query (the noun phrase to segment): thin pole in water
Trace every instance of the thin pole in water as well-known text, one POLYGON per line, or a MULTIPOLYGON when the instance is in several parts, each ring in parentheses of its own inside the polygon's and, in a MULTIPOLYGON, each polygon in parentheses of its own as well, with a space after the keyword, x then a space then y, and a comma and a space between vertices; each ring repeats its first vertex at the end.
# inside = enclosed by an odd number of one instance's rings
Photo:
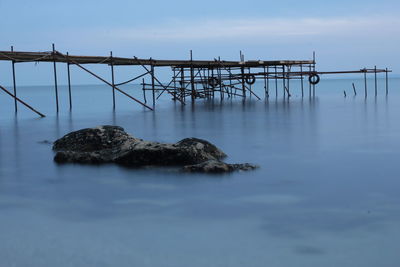
POLYGON ((375 89, 375 98, 377 95, 377 68, 378 67, 374 66, 374 75, 375 89))
POLYGON ((147 102, 145 88, 145 81, 143 77, 142 80, 142 88, 144 101, 145 105, 147 102))
POLYGON ((286 66, 282 65, 283 73, 282 75, 283 79, 282 77, 283 89, 283 97, 285 100, 286 96, 285 83, 285 67, 286 66))
POLYGON ((155 78, 154 74, 155 70, 153 63, 151 66, 151 76, 152 80, 151 78, 152 88, 152 99, 153 109, 155 106, 155 81, 154 76, 155 78))
MULTIPOLYGON (((16 79, 15 65, 15 61, 13 59, 12 62, 12 66, 13 82, 13 92, 15 97, 14 98, 15 113, 17 113, 18 110, 17 105, 17 100, 16 95, 17 97, 16 79)), ((14 52, 13 46, 11 46, 11 52, 14 52)))
POLYGON ((365 67, 364 70, 364 78, 365 92, 365 98, 367 98, 367 78, 366 76, 367 72, 366 74, 367 71, 365 67))
POLYGON ((53 67, 54 75, 55 89, 56 105, 57 114, 59 112, 59 108, 58 93, 57 77, 56 62, 54 56, 55 58, 55 46, 53 42, 52 46, 53 54, 53 67))
POLYGON ((277 71, 277 67, 276 65, 274 66, 275 70, 275 87, 276 99, 278 96, 278 82, 277 71))
POLYGON ((114 110, 116 105, 115 102, 115 84, 114 71, 113 58, 113 54, 111 50, 110 53, 110 62, 111 72, 112 84, 112 88, 113 104, 113 108, 114 110))
POLYGON ((303 69, 302 65, 300 65, 301 79, 301 87, 302 99, 304 96, 304 84, 303 79, 304 81, 303 76, 303 69))
POLYGON ((69 54, 68 52, 66 53, 67 57, 67 71, 68 85, 69 101, 69 107, 71 111, 72 109, 72 99, 71 86, 70 69, 70 63, 68 59, 69 54))
POLYGON ((385 72, 385 79, 386 91, 386 95, 388 95, 388 70, 386 67, 385 72))

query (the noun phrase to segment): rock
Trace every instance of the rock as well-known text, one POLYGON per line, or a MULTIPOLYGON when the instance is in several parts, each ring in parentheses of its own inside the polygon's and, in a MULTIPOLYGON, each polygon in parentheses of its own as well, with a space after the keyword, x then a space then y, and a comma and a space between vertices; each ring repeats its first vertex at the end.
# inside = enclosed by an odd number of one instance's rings
POLYGON ((54 160, 59 163, 75 162, 80 163, 102 163, 113 162, 129 166, 164 165, 178 165, 195 164, 210 160, 219 160, 226 156, 225 153, 212 144, 204 140, 195 138, 190 138, 184 139, 175 144, 151 142, 135 138, 125 132, 123 128, 116 126, 99 126, 99 127, 83 129, 68 134, 54 142, 53 150, 57 151, 54 160))
POLYGON ((72 132, 55 141, 52 148, 57 152, 53 160, 59 163, 81 163, 90 164, 115 163, 127 166, 150 166, 154 165, 161 166, 185 166, 184 171, 195 172, 208 172, 212 173, 225 172, 231 172, 237 170, 250 170, 257 167, 250 164, 229 164, 219 161, 227 155, 214 145, 207 141, 196 138, 186 138, 174 144, 153 142, 136 138, 126 133, 122 127, 105 125, 92 128, 88 128, 72 132))
POLYGON ((218 173, 231 172, 235 171, 240 170, 246 171, 251 170, 258 168, 258 166, 247 163, 241 164, 231 164, 225 163, 221 161, 215 160, 209 160, 198 164, 183 166, 183 170, 187 172, 195 172, 214 173, 218 173))
POLYGON ((53 142, 48 140, 41 140, 43 141, 39 141, 36 143, 43 144, 47 144, 48 145, 53 144, 53 142))
POLYGON ((203 150, 208 153, 214 156, 215 158, 220 159, 224 158, 227 156, 224 152, 219 149, 214 145, 207 141, 201 139, 195 138, 185 138, 177 143, 178 146, 182 146, 191 147, 201 150, 203 150))
POLYGON ((123 128, 118 126, 110 126, 106 125, 93 128, 88 128, 72 132, 55 141, 53 146, 53 150, 58 151, 90 152, 108 149, 112 149, 119 148, 123 144, 128 141, 134 142, 137 140, 125 132, 123 128))

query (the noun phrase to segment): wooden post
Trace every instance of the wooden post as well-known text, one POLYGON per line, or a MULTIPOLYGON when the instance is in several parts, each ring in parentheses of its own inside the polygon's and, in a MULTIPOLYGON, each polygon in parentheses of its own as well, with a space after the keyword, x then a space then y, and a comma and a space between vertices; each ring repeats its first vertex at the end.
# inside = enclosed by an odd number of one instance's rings
POLYGON ((278 96, 278 82, 277 71, 277 67, 276 65, 274 66, 275 70, 275 87, 276 99, 278 96))
MULTIPOLYGON (((309 80, 309 97, 310 99, 312 95, 311 94, 312 86, 309 80)), ((309 65, 309 78, 311 74, 311 69, 312 71, 311 66, 311 65, 309 65)), ((310 81, 310 78, 309 79, 310 81)))
POLYGON ((191 60, 190 71, 191 87, 191 99, 194 100, 196 96, 194 80, 194 70, 192 62, 193 60, 193 54, 191 49, 190 51, 190 62, 191 60))
POLYGON ((113 54, 111 50, 110 53, 110 62, 111 72, 112 84, 112 88, 113 104, 113 108, 114 110, 116 105, 115 102, 115 82, 114 71, 113 58, 113 54))
POLYGON ((155 78, 154 73, 154 66, 152 63, 151 68, 151 75, 152 91, 152 99, 153 109, 155 106, 155 81, 154 76, 155 78))
MULTIPOLYGON (((17 104, 17 96, 16 79, 15 66, 15 62, 16 61, 12 60, 12 66, 13 82, 13 92, 15 97, 14 98, 15 113, 17 113, 18 109, 17 104)), ((11 52, 15 51, 13 50, 13 46, 11 46, 11 52)))
POLYGON ((366 76, 367 72, 366 74, 367 71, 365 67, 364 70, 364 78, 365 92, 365 98, 367 98, 367 80, 366 76))
POLYGON ((229 66, 228 73, 229 77, 229 81, 230 95, 232 96, 233 91, 232 90, 232 84, 231 73, 231 69, 229 66))
POLYGON ((263 66, 264 74, 264 85, 265 97, 268 98, 267 82, 267 77, 266 79, 267 75, 266 72, 266 68, 267 67, 263 66))
POLYGON ((289 64, 288 68, 287 77, 287 90, 288 98, 291 97, 290 90, 290 77, 291 67, 289 64))
POLYGON ((377 95, 377 68, 378 67, 374 66, 374 76, 375 90, 375 98, 377 95))
POLYGON ((174 67, 173 70, 173 78, 174 94, 175 96, 173 97, 173 101, 176 101, 177 88, 176 85, 176 71, 174 67))
POLYGON ((354 91, 354 95, 357 95, 356 88, 355 89, 355 85, 356 84, 352 83, 353 91, 354 91))
POLYGON ((385 71, 385 83, 386 91, 386 95, 388 95, 388 68, 386 68, 385 71))
POLYGON ((219 65, 217 70, 218 72, 219 85, 220 95, 221 101, 224 97, 224 93, 222 89, 222 81, 221 68, 220 57, 218 57, 218 59, 219 65))
POLYGON ((302 99, 304 96, 304 85, 303 72, 303 68, 301 63, 300 67, 301 77, 301 89, 302 99))
POLYGON ((242 85, 242 89, 243 97, 246 97, 245 84, 245 79, 244 75, 245 77, 244 71, 244 67, 241 67, 241 75, 242 77, 241 81, 242 85))
POLYGON ((283 96, 284 100, 286 97, 286 93, 285 86, 286 88, 285 81, 285 74, 286 76, 285 71, 285 67, 286 66, 282 65, 282 74, 283 80, 282 78, 283 88, 283 96))
POLYGON ((143 77, 142 80, 142 88, 144 101, 145 105, 147 102, 145 88, 145 81, 143 77))
POLYGON ((185 101, 185 81, 184 83, 185 79, 184 81, 185 78, 184 73, 184 69, 182 66, 181 71, 181 98, 183 101, 184 103, 185 101))
POLYGON ((56 62, 54 58, 55 56, 55 46, 53 42, 52 46, 53 54, 53 65, 54 77, 55 89, 56 105, 56 109, 57 113, 59 112, 59 108, 58 95, 58 90, 57 79, 56 62))
MULTIPOLYGON (((215 85, 213 85, 211 86, 212 92, 212 98, 216 97, 215 96, 215 85)), ((213 81, 214 79, 214 68, 212 68, 211 70, 211 74, 213 81)))
POLYGON ((267 96, 269 99, 269 66, 267 66, 267 71, 266 75, 267 83, 267 96))
MULTIPOLYGON (((316 54, 314 50, 313 53, 313 71, 315 74, 316 68, 316 61, 315 63, 316 59, 316 54)), ((313 97, 315 97, 315 84, 312 85, 313 91, 313 97)))
POLYGON ((69 107, 71 111, 72 109, 72 98, 71 87, 70 70, 70 63, 68 59, 68 57, 69 53, 67 51, 67 71, 68 85, 69 101, 69 107))

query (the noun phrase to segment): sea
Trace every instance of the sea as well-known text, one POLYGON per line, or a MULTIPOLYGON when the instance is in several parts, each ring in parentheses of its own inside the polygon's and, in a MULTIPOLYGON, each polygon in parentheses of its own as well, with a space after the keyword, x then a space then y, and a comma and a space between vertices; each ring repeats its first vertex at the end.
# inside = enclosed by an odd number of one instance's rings
MULTIPOLYGON (((281 85, 276 96, 272 83, 269 98, 265 99, 263 83, 255 83, 253 90, 259 97, 213 99, 189 101, 183 106, 164 93, 157 102, 155 111, 149 111, 117 91, 115 111, 112 102, 112 89, 105 85, 72 85, 72 111, 69 110, 68 90, 66 86, 59 86, 60 112, 56 112, 54 86, 18 86, 18 96, 47 116, 42 118, 20 104, 15 115, 13 98, 0 91, 0 267, 32 267, 55 266, 59 267, 118 266, 202 267, 206 266, 289 267, 332 266, 397 267, 400 261, 400 79, 391 78, 387 95, 384 79, 378 79, 378 89, 375 97, 374 79, 368 80, 368 97, 365 96, 363 79, 323 79, 316 87, 315 97, 310 97, 307 83, 302 98, 299 81, 290 82, 291 98, 284 99, 281 85), (188 137, 207 139, 228 154, 227 163, 249 163, 260 165, 258 170, 217 175, 185 173, 174 167, 144 168, 131 169, 111 164, 102 165, 56 164, 53 160, 52 142, 69 132, 99 125, 118 125, 134 136, 148 140, 173 143, 188 137), (357 95, 352 89, 354 81, 357 95)), ((141 86, 128 84, 120 88, 133 96, 142 97, 141 86)), ((146 97, 151 106, 151 94, 146 97)))

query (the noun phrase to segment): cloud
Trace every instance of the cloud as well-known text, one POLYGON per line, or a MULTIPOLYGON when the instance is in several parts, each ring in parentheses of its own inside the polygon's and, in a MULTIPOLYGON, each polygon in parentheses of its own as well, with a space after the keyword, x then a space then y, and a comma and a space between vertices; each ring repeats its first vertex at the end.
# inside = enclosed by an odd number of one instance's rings
POLYGON ((247 19, 240 18, 236 19, 226 19, 200 20, 192 22, 182 21, 177 20, 162 24, 147 26, 136 26, 102 31, 102 34, 117 40, 126 41, 157 41, 162 42, 175 41, 189 41, 208 40, 219 41, 237 39, 254 39, 258 40, 285 39, 300 39, 329 36, 360 36, 369 37, 386 35, 396 33, 400 33, 400 19, 393 17, 358 17, 354 18, 275 18, 267 19, 263 18, 247 19))

